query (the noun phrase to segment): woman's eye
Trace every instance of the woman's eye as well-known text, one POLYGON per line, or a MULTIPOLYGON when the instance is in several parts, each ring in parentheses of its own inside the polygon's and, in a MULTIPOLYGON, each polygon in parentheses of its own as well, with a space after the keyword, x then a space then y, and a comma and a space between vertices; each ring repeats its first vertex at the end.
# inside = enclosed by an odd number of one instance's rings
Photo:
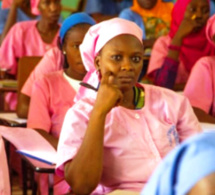
POLYGON ((208 7, 206 7, 202 9, 202 13, 205 13, 203 14, 208 13, 210 12, 208 11, 210 11, 208 7))
POLYGON ((76 44, 72 46, 74 49, 79 49, 79 45, 77 44, 76 44))
POLYGON ((191 12, 195 12, 196 9, 194 7, 190 7, 189 10, 191 12))
POLYGON ((120 61, 122 59, 121 55, 116 55, 112 56, 112 60, 113 59, 117 61, 120 61))
POLYGON ((136 63, 139 63, 141 61, 141 57, 139 56, 134 56, 133 58, 132 56, 132 61, 136 63))

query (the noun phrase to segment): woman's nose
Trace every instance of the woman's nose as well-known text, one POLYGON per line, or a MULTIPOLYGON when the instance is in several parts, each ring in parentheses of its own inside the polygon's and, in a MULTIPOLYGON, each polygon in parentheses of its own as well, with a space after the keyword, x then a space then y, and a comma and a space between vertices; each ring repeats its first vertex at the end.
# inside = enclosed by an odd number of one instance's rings
POLYGON ((128 59, 124 60, 123 64, 122 62, 121 70, 124 71, 128 71, 133 70, 133 65, 131 61, 129 60, 131 59, 128 59))

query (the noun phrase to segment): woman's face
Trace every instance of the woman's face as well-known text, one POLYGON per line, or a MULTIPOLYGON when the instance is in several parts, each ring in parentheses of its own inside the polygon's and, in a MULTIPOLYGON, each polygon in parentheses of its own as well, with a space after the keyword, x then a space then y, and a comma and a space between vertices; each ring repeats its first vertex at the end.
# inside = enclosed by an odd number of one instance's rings
POLYGON ((141 8, 148 9, 150 10, 151 9, 155 6, 158 0, 137 0, 138 3, 141 8))
POLYGON ((58 23, 59 18, 61 11, 61 0, 40 0, 38 7, 41 14, 41 17, 47 20, 49 24, 50 23, 53 24, 58 23))
POLYGON ((95 59, 95 63, 96 67, 100 70, 101 76, 105 74, 107 72, 111 72, 115 79, 115 83, 119 88, 120 90, 125 91, 130 89, 135 85, 138 80, 142 68, 143 62, 143 58, 144 52, 142 43, 135 37, 131 35, 120 35, 110 40, 102 49, 99 54, 95 59))
POLYGON ((86 73, 85 67, 84 67, 80 53, 79 47, 83 40, 86 33, 90 27, 90 25, 88 24, 81 24, 74 27, 70 30, 67 33, 64 40, 63 49, 66 53, 66 56, 70 71, 73 75, 72 76, 73 78, 78 80, 82 80, 86 73))
POLYGON ((197 31, 200 30, 206 23, 208 19, 210 14, 210 10, 208 1, 206 0, 192 0, 188 5, 185 14, 185 18, 192 18, 194 15, 196 21, 199 25, 199 28, 195 30, 197 31))

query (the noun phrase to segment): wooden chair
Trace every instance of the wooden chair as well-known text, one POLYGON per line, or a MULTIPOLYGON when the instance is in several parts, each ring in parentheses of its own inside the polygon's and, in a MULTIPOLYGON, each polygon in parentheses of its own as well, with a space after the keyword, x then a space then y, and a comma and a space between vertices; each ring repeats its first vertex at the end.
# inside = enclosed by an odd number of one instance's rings
POLYGON ((17 88, 18 93, 20 92, 22 87, 30 74, 35 67, 41 59, 43 57, 39 56, 27 56, 20 58, 18 62, 18 75, 17 79, 18 83, 18 90, 17 88))

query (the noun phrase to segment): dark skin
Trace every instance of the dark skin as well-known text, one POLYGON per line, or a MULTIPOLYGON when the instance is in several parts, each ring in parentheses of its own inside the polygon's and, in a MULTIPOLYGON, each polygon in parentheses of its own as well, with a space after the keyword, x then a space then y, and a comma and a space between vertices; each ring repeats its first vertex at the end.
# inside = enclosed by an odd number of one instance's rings
MULTIPOLYGON (((68 76, 74 79, 78 80, 82 80, 86 73, 81 57, 79 47, 83 40, 85 35, 88 30, 90 26, 89 24, 81 24, 75 26, 66 33, 64 41, 62 48, 62 52, 66 52, 66 57, 69 67, 63 71, 68 75, 68 76)), ((58 142, 58 138, 55 137, 45 131, 46 130, 40 129, 36 129, 42 136, 50 142, 55 149, 57 149, 58 142)), ((27 96, 23 94, 20 95, 27 97, 25 98, 28 98, 28 102, 30 103, 30 97, 27 96)), ((28 107, 27 108, 27 113, 28 111, 29 104, 24 106, 28 107)))
MULTIPOLYGON (((187 6, 183 21, 181 23, 177 32, 173 38, 171 42, 171 45, 179 46, 179 48, 182 44, 184 38, 189 35, 193 33, 198 33, 206 23, 209 17, 209 4, 204 0, 192 0, 187 6)), ((180 51, 174 50, 169 49, 167 57, 179 62, 179 59, 180 51)), ((175 85, 174 88, 175 89, 179 90, 183 90, 185 85, 185 84, 179 86, 175 85)))
POLYGON ((0 41, 0 45, 12 26, 16 23, 17 13, 17 9, 19 8, 29 17, 33 19, 37 17, 31 13, 30 1, 28 0, 14 0, 12 3, 12 4, 10 8, 7 20, 4 27, 3 31, 1 35, 0 41))
POLYGON ((195 184, 195 185, 190 191, 187 195, 215 195, 215 187, 214 189, 215 183, 215 173, 212 173, 208 175, 203 178, 195 184))
POLYGON ((65 178, 75 194, 80 195, 89 194, 96 188, 101 178, 103 166, 103 147, 104 131, 105 119, 110 110, 116 106, 122 106, 129 109, 134 109, 133 98, 134 98, 133 89, 134 84, 137 82, 142 66, 144 52, 142 44, 137 38, 131 35, 119 35, 108 42, 102 49, 99 54, 95 59, 95 65, 101 74, 101 81, 97 96, 89 121, 85 136, 81 146, 77 154, 73 160, 66 163, 65 168, 65 178), (103 98, 108 96, 110 98, 103 98))
MULTIPOLYGON (((52 43, 52 42, 56 35, 59 29, 58 20, 60 15, 61 9, 61 7, 60 0, 40 0, 38 7, 39 10, 41 14, 41 19, 38 21, 37 26, 38 32, 39 32, 42 39, 45 43, 52 43)), ((19 96, 19 98, 18 102, 24 102, 20 105, 19 103, 17 109, 17 113, 18 117, 23 118, 27 118, 28 111, 28 107, 30 102, 30 98, 27 96, 21 93, 19 96)))
POLYGON ((45 43, 52 43, 52 42, 56 35, 59 29, 58 21, 60 16, 61 11, 61 7, 60 0, 40 0, 38 7, 39 10, 41 14, 41 19, 38 21, 37 26, 38 31, 42 39, 45 43))
POLYGON ((206 112, 199 108, 195 107, 193 107, 194 112, 200 122, 210 123, 215 124, 215 117, 212 116, 206 113, 206 112))

